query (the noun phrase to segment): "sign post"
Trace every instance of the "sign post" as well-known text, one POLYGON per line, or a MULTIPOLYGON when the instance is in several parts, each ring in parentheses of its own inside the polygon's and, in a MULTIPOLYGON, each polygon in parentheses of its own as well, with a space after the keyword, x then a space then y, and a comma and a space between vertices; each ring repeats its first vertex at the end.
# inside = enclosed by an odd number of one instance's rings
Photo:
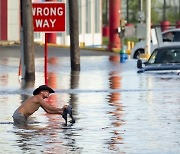
POLYGON ((51 2, 46 2, 42 3, 33 3, 33 7, 32 10, 33 14, 33 18, 34 32, 45 32, 45 39, 44 58, 44 74, 45 84, 48 85, 48 78, 47 74, 48 64, 48 60, 47 41, 47 33, 58 32, 64 32, 65 30, 65 3, 55 2, 57 3, 51 2))
POLYGON ((44 55, 44 74, 45 84, 48 85, 48 74, 47 76, 48 72, 47 74, 48 70, 47 72, 48 66, 48 56, 47 45, 47 41, 48 37, 47 39, 48 36, 46 32, 45 34, 45 42, 44 55))

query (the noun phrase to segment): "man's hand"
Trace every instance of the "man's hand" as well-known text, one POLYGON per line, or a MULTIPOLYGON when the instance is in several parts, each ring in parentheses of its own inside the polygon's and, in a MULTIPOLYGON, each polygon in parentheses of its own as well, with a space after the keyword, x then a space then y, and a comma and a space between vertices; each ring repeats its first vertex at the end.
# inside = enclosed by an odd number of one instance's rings
POLYGON ((69 105, 65 105, 63 108, 63 112, 62 116, 65 120, 65 125, 67 125, 67 114, 68 116, 68 113, 71 118, 71 123, 75 123, 75 121, 72 115, 72 107, 69 105))

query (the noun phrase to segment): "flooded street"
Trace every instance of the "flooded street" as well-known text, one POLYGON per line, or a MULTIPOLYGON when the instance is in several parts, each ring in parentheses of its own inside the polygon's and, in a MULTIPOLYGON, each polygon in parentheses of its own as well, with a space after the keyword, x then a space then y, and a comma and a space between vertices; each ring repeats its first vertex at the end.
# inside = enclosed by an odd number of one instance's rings
MULTIPOLYGON (((26 99, 31 96, 34 89, 40 85, 44 84, 44 57, 37 55, 35 60, 36 70, 36 78, 35 83, 24 83, 18 78, 19 64, 19 60, 18 55, 14 56, 1 56, 0 61, 0 99, 1 103, 0 114, 0 152, 5 154, 14 153, 20 154, 33 153, 58 154, 108 154, 112 153, 117 154, 125 153, 130 154, 161 154, 176 154, 180 153, 180 81, 180 77, 176 74, 169 74, 151 73, 137 74, 136 60, 129 60, 125 63, 120 63, 117 56, 98 51, 92 55, 93 51, 85 51, 81 53, 81 72, 71 72, 69 55, 66 51, 62 51, 62 54, 58 55, 54 52, 49 51, 48 68, 48 85, 54 89, 56 93, 50 96, 47 102, 57 107, 61 107, 66 103, 72 105, 76 123, 72 125, 64 126, 64 120, 58 115, 49 115, 41 108, 29 118, 33 122, 24 128, 18 128, 13 125, 12 120, 12 115, 16 108, 26 99)), ((5 48, 1 48, 0 51, 5 50, 5 48)))

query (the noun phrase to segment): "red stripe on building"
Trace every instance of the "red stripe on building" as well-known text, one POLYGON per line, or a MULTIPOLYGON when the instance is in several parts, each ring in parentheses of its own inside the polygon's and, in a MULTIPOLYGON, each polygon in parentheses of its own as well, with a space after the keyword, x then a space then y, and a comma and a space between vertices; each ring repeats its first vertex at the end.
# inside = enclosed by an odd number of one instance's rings
POLYGON ((0 0, 0 21, 1 19, 0 24, 0 40, 7 40, 7 17, 8 19, 7 14, 8 10, 7 9, 7 1, 9 0, 0 0))

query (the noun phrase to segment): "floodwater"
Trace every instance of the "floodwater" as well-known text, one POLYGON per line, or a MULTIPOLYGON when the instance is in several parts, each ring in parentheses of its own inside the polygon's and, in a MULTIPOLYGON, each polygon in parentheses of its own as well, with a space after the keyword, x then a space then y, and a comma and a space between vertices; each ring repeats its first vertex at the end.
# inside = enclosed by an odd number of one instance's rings
POLYGON ((43 57, 36 58, 36 79, 35 83, 24 83, 18 78, 19 64, 19 59, 10 57, 6 58, 0 58, 0 100, 1 104, 0 113, 0 153, 8 154, 11 153, 23 154, 30 153, 61 154, 108 154, 112 153, 117 154, 142 154, 157 154, 161 153, 166 154, 180 154, 180 77, 176 74, 153 74, 151 73, 137 74, 136 64, 136 60, 129 60, 125 63, 119 63, 118 56, 81 56, 81 72, 70 72, 70 57, 50 57, 48 65, 48 85, 55 89, 56 93, 50 96, 47 102, 57 107, 62 107, 65 103, 72 104, 76 124, 65 126, 64 121, 59 115, 50 115, 45 113, 41 108, 30 117, 31 122, 26 128, 17 128, 12 123, 12 115, 15 109, 27 98, 32 95, 33 89, 44 83, 43 63, 44 61, 43 57))

